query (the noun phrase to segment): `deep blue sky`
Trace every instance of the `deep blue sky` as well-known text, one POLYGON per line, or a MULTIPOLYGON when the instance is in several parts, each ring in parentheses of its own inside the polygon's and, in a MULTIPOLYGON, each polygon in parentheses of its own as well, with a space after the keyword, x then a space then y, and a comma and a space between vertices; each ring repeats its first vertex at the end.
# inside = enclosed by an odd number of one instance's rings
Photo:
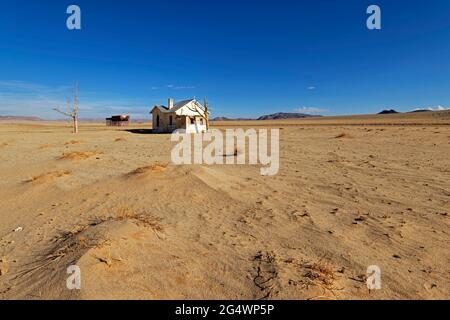
POLYGON ((164 1, 24 0, 1 0, 0 5, 0 115, 35 115, 47 118, 60 117, 50 110, 56 105, 64 106, 70 94, 69 86, 76 80, 80 81, 82 117, 101 117, 118 113, 130 113, 137 118, 147 117, 153 104, 165 104, 168 96, 178 99, 208 96, 214 116, 251 117, 279 111, 316 110, 323 114, 375 113, 389 107, 405 112, 417 108, 450 106, 450 0, 408 1, 401 0, 289 1, 242 0, 212 1, 164 1), (82 12, 82 31, 69 31, 66 27, 66 7, 71 4, 80 5, 82 12), (366 9, 372 3, 382 8, 382 31, 371 31, 366 28, 366 9))

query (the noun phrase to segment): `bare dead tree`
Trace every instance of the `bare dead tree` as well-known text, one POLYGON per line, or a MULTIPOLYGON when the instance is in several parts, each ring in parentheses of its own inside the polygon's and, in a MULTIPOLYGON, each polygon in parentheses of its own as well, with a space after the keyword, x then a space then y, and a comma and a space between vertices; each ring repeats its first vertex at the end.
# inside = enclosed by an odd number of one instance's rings
POLYGON ((207 99, 208 98, 204 97, 204 113, 205 117, 206 125, 207 130, 209 130, 209 108, 208 104, 207 99))
POLYGON ((196 112, 198 114, 205 120, 206 124, 206 129, 209 130, 209 114, 210 114, 208 105, 206 97, 204 99, 204 104, 203 109, 198 106, 197 102, 194 97, 194 105, 193 103, 194 108, 189 108, 192 112, 196 112))
POLYGON ((69 110, 71 107, 71 112, 66 112, 62 111, 58 108, 54 108, 55 111, 71 118, 73 123, 73 132, 74 134, 78 133, 78 111, 79 97, 78 99, 79 93, 79 87, 78 83, 75 83, 74 90, 74 98, 73 105, 74 106, 70 107, 70 101, 68 101, 68 106, 69 110))

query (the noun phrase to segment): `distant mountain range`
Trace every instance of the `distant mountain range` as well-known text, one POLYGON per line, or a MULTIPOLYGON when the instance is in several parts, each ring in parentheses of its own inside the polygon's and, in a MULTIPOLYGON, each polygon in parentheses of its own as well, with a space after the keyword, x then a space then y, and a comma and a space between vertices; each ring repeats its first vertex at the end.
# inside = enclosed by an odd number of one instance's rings
POLYGON ((210 120, 213 121, 227 121, 246 120, 270 120, 291 119, 305 118, 318 117, 322 117, 319 115, 312 115, 300 113, 289 113, 280 112, 268 115, 264 115, 256 119, 246 118, 237 118, 217 117, 210 120))
POLYGON ((220 117, 216 117, 210 120, 213 121, 234 121, 238 120, 239 122, 239 120, 243 121, 248 120, 254 120, 256 119, 244 118, 234 118, 220 117))
POLYGON ((0 116, 0 121, 42 121, 42 119, 38 117, 30 116, 0 116))
MULTIPOLYGON (((402 112, 397 112, 396 110, 392 109, 388 110, 384 110, 378 114, 382 115, 383 114, 397 114, 402 112)), ((419 110, 415 110, 407 112, 405 113, 416 113, 429 112, 433 112, 433 110, 425 109, 417 109, 419 110)), ((444 111, 445 110, 440 110, 442 111, 444 111)), ((438 111, 440 111, 439 110, 435 110, 438 111)))
MULTIPOLYGON (((231 121, 266 120, 272 120, 295 119, 308 118, 319 117, 323 117, 320 115, 315 115, 300 113, 293 113, 279 112, 274 114, 264 115, 258 118, 240 118, 216 117, 211 119, 211 121, 231 121)), ((0 116, 0 121, 53 121, 51 120, 45 120, 41 118, 34 116, 0 116)), ((102 118, 80 118, 79 121, 82 122, 102 122, 106 119, 102 118)), ((397 111, 393 109, 386 109, 377 114, 380 115, 395 114, 403 113, 397 111)), ((407 112, 408 113, 433 112, 433 110, 424 109, 420 109, 407 112)), ((131 118, 130 121, 136 123, 143 122, 141 123, 150 121, 150 119, 135 119, 131 118)), ((63 121, 66 119, 53 120, 56 121, 63 121)))
MULTIPOLYGON (((34 116, 0 116, 0 121, 69 121, 71 120, 67 118, 63 118, 54 120, 47 120, 34 116)), ((86 122, 93 123, 104 122, 106 118, 79 118, 79 122, 86 122)), ((132 119, 129 121, 134 122, 146 122, 150 120, 148 119, 141 119, 135 118, 137 119, 132 119)))
POLYGON ((275 114, 265 115, 260 117, 256 120, 270 120, 289 119, 306 118, 317 117, 322 117, 319 115, 314 115, 299 113, 286 113, 280 112, 275 114))
POLYGON ((415 113, 428 112, 432 112, 432 110, 424 109, 418 109, 420 110, 416 110, 409 112, 411 113, 415 113))

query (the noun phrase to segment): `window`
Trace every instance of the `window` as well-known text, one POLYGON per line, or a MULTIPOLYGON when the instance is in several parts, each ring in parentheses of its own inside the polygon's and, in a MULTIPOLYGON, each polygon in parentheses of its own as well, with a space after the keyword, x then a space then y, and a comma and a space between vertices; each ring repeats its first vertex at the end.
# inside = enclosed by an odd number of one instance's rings
POLYGON ((195 124, 195 118, 190 118, 191 122, 190 120, 191 124, 195 124))
POLYGON ((159 115, 157 115, 156 122, 156 126, 159 127, 160 125, 160 119, 159 115))
POLYGON ((200 120, 200 124, 203 125, 204 124, 203 119, 202 117, 200 120))
POLYGON ((172 126, 173 124, 173 118, 171 115, 169 118, 169 125, 172 126))

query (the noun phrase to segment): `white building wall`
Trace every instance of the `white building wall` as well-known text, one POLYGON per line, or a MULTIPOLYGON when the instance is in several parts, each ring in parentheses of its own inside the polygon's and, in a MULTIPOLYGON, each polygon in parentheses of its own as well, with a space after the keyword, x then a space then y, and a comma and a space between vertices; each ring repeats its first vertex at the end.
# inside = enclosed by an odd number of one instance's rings
POLYGON ((172 113, 162 112, 156 109, 152 110, 153 120, 153 129, 157 132, 171 132, 177 129, 184 129, 184 124, 186 120, 186 133, 199 133, 207 131, 206 120, 201 117, 195 110, 194 102, 190 102, 190 103, 178 110, 172 113), (169 127, 169 117, 173 115, 173 125, 169 127), (160 120, 159 123, 159 128, 156 124, 156 117, 159 115, 160 120), (187 116, 187 119, 182 121, 177 121, 180 116, 184 120, 187 116), (191 124, 191 118, 195 118, 194 124, 191 124))
POLYGON ((196 122, 195 124, 187 124, 186 128, 186 132, 189 133, 197 133, 206 132, 206 124, 201 125, 200 122, 196 122))

